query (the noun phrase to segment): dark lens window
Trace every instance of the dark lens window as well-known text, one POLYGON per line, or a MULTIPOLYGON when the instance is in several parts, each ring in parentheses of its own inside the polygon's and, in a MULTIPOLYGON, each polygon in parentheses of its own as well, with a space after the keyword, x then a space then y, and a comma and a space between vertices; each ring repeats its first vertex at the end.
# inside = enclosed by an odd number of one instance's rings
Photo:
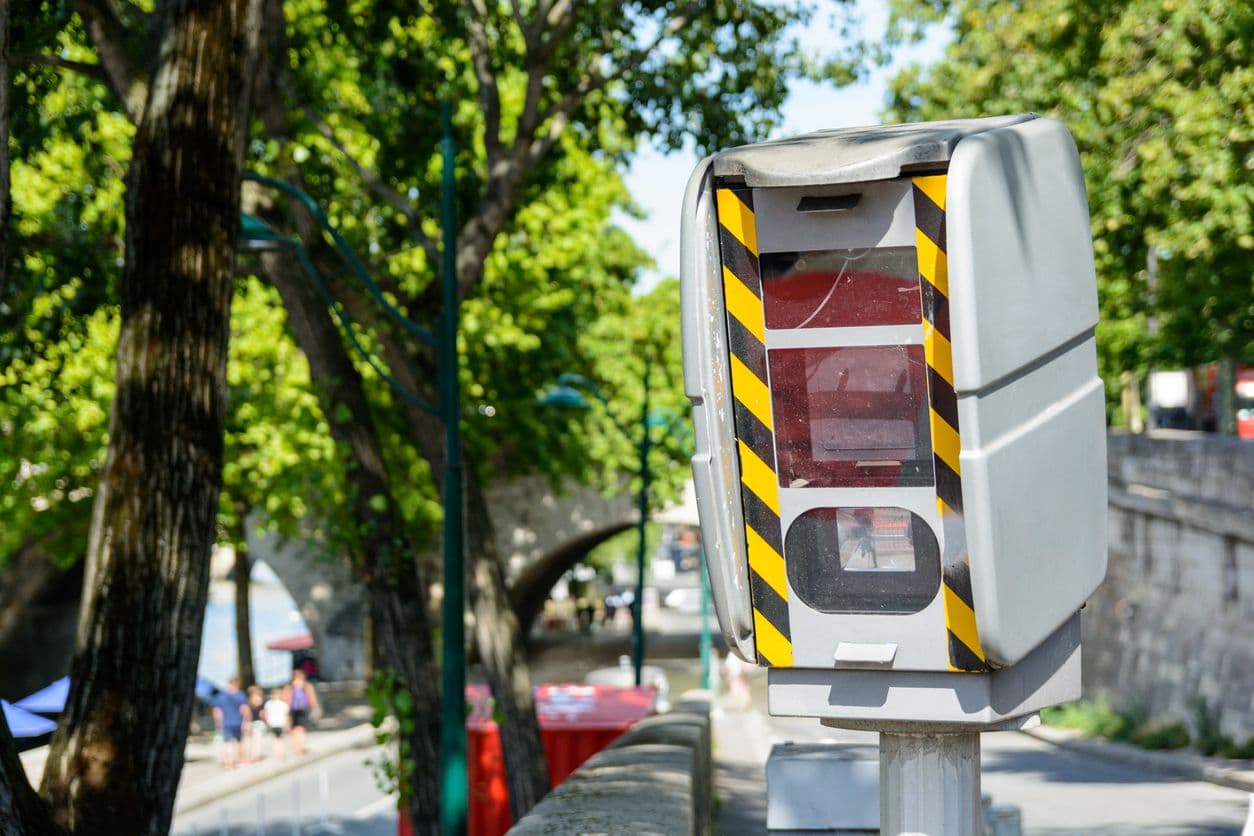
POLYGON ((784 553, 789 581, 803 603, 820 612, 871 612, 906 614, 920 611, 934 599, 939 587, 941 571, 939 549, 935 536, 924 520, 906 509, 892 507, 818 508, 803 513, 790 526, 785 539, 784 553))

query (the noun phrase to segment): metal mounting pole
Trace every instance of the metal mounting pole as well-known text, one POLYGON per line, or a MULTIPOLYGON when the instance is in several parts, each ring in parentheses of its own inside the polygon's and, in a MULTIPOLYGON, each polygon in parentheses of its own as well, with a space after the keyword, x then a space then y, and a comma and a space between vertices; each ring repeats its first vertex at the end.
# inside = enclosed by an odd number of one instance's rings
POLYGON ((462 451, 460 435, 460 402, 457 339, 459 302, 456 273, 455 152, 451 120, 451 102, 442 102, 443 139, 442 144, 443 170, 441 189, 443 240, 442 282, 444 311, 441 320, 439 362, 440 394, 439 405, 446 431, 446 445, 443 496, 443 572, 441 702, 441 823, 444 836, 460 836, 466 832, 468 798, 466 765, 464 596, 462 451))
POLYGON ((642 683, 642 674, 645 638, 642 625, 646 550, 645 541, 648 516, 648 494, 650 483, 650 473, 648 463, 650 443, 649 408, 650 364, 646 354, 644 364, 643 387, 644 391, 641 416, 641 437, 639 445, 640 463, 640 479, 637 566, 637 581, 634 601, 632 605, 633 629, 631 646, 633 661, 635 686, 639 687, 642 683))
POLYGON ((881 834, 888 836, 903 834, 926 834, 930 836, 968 836, 981 833, 980 776, 980 737, 978 732, 943 734, 898 734, 881 732, 880 737, 880 806, 881 834))

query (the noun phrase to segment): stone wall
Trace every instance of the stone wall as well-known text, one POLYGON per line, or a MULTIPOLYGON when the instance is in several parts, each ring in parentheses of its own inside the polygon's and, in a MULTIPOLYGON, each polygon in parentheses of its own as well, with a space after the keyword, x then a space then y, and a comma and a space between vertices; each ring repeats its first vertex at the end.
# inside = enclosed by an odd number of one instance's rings
POLYGON ((1191 722, 1196 701, 1203 700, 1218 716, 1225 733, 1242 740, 1254 735, 1254 442, 1189 434, 1145 436, 1110 435, 1109 567, 1107 579, 1083 612, 1085 693, 1091 697, 1105 694, 1116 708, 1146 710, 1154 720, 1191 722))
POLYGON ((691 691, 680 699, 671 713, 645 719, 602 752, 592 757, 541 801, 508 832, 514 836, 577 836, 588 833, 705 836, 710 833, 712 781, 708 693, 691 691))

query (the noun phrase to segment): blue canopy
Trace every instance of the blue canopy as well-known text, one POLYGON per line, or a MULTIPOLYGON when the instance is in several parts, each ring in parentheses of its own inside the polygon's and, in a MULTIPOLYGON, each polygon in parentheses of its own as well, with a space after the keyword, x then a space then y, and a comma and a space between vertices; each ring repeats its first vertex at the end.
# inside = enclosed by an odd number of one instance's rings
POLYGON ((204 702, 210 702, 215 694, 220 690, 213 682, 202 676, 197 676, 195 684, 195 693, 198 699, 204 702))
POLYGON ((67 700, 70 681, 68 675, 56 681, 42 689, 14 703, 16 707, 29 712, 44 714, 57 714, 63 711, 67 700))
POLYGON ((26 711, 11 704, 6 701, 0 700, 0 706, 3 710, 5 718, 13 738, 25 738, 36 737, 53 731, 57 725, 54 721, 26 711))

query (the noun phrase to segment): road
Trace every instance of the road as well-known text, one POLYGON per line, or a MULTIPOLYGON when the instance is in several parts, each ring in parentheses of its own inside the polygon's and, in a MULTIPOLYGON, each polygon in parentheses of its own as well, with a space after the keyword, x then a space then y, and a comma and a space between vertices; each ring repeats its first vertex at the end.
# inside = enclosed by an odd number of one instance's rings
MULTIPOLYGON (((1250 809, 1250 794, 1202 781, 1187 780, 1065 749, 1018 732, 989 733, 982 736, 982 789, 998 805, 1016 805, 1021 811, 1025 834, 1118 836, 1184 834, 1199 836, 1240 836, 1250 809)), ((765 832, 765 785, 762 770, 772 742, 838 739, 876 744, 875 734, 838 731, 821 726, 816 720, 767 717, 764 672, 758 669, 751 680, 752 707, 749 712, 727 712, 728 723, 719 723, 735 741, 715 739, 716 757, 722 757, 730 780, 722 795, 726 806, 740 806, 749 816, 733 827, 723 827, 723 833, 765 832)), ((674 655, 673 639, 680 634, 693 635, 700 627, 699 615, 662 608, 646 621, 647 627, 672 640, 667 648, 674 655)), ((664 663, 672 672, 672 682, 678 685, 680 667, 696 671, 695 644, 687 664, 673 658, 664 663)))
MULTIPOLYGON (((995 804, 1018 806, 1027 835, 1095 834, 1101 836, 1196 834, 1203 836, 1240 836, 1250 800, 1246 793, 1199 781, 1183 780, 1061 748, 1020 733, 1004 732, 983 735, 982 786, 995 804)), ((176 818, 173 832, 179 836, 242 836, 292 834, 299 822, 303 836, 317 834, 322 819, 353 836, 390 836, 396 832, 395 802, 379 790, 366 762, 373 752, 359 749, 329 757, 271 781, 260 781, 243 793, 176 818)), ((874 735, 828 730, 813 720, 768 717, 765 712, 765 674, 756 669, 750 680, 752 704, 738 709, 724 704, 715 721, 715 746, 723 821, 722 833, 728 836, 766 832, 764 762, 774 741, 838 739, 850 742, 875 742, 874 735)), ((540 641, 533 663, 536 681, 578 681, 590 669, 614 664, 629 642, 625 623, 592 636, 540 641)), ((645 614, 654 651, 646 659, 668 671, 674 696, 697 683, 696 634, 699 616, 664 609, 645 614)))
POLYGON ((248 790, 177 817, 171 832, 177 836, 313 836, 336 833, 348 836, 395 836, 397 825, 395 797, 385 794, 378 788, 367 760, 379 758, 380 750, 355 749, 315 761, 300 769, 259 783, 248 790))
MULTIPOLYGON (((1112 836, 1159 836, 1191 834, 1197 836, 1239 836, 1248 811, 1248 794, 1205 782, 1184 780, 1066 750, 1018 732, 995 732, 982 735, 982 792, 991 796, 995 805, 1012 805, 1020 808, 1025 835, 1058 836, 1065 834, 1112 836)), ((783 740, 807 741, 836 739, 842 742, 875 744, 875 734, 828 729, 812 720, 764 717, 760 722, 770 742, 758 750, 783 740)), ((753 723, 738 721, 730 725, 738 729, 753 728, 753 723)))

